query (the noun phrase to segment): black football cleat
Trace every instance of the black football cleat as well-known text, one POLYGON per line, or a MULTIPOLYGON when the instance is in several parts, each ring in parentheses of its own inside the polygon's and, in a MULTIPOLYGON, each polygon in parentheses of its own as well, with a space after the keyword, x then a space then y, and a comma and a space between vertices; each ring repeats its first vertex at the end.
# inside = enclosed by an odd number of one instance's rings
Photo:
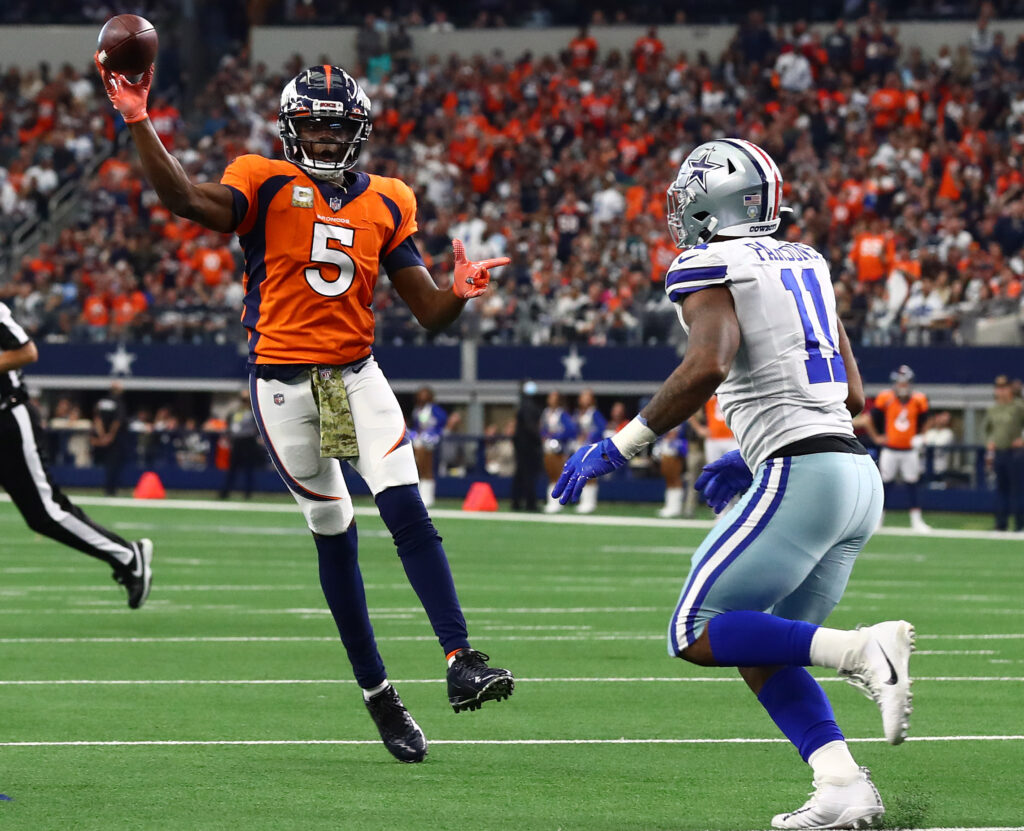
POLYGON ((153 554, 153 542, 147 538, 131 543, 134 554, 132 561, 125 565, 120 565, 114 569, 113 579, 126 588, 128 599, 128 604, 131 609, 138 609, 144 604, 149 595, 152 581, 152 570, 151 565, 153 554))
POLYGON ((447 672, 447 680, 449 701, 455 712, 479 709, 485 701, 502 700, 509 697, 514 689, 514 677, 510 671, 500 668, 492 668, 487 665, 488 655, 469 648, 463 648, 457 652, 454 659, 447 672))
POLYGON ((407 710, 394 687, 390 686, 365 701, 368 710, 379 731, 382 741, 390 753, 400 761, 408 763, 421 762, 426 756, 428 747, 424 734, 407 710))

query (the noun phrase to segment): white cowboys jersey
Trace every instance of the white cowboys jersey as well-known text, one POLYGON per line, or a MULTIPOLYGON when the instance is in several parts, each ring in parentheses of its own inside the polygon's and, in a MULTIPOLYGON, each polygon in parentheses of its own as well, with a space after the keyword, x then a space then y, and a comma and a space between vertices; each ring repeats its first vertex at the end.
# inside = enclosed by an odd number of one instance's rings
POLYGON ((853 435, 851 416, 844 405, 848 393, 846 369, 839 351, 836 305, 829 270, 824 258, 810 246, 763 237, 747 237, 700 245, 686 250, 678 256, 666 275, 666 292, 677 307, 677 313, 685 331, 681 304, 689 293, 709 286, 726 285, 731 292, 741 331, 741 343, 729 374, 716 393, 725 419, 738 440, 744 460, 752 471, 775 451, 795 441, 818 435, 853 435))

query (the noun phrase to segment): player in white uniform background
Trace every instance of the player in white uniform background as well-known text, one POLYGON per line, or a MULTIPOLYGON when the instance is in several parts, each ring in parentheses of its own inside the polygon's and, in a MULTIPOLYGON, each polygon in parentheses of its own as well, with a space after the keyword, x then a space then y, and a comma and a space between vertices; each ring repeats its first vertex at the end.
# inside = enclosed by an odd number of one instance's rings
POLYGON ((834 667, 880 706, 886 740, 900 744, 909 728, 910 700, 909 657, 913 647, 913 627, 904 621, 890 621, 850 632, 820 626, 841 598, 855 559, 876 526, 882 509, 882 486, 877 469, 853 435, 851 418, 865 403, 861 380, 845 333, 838 319, 828 265, 814 248, 771 238, 778 228, 783 177, 764 150, 741 139, 719 139, 699 146, 687 157, 668 193, 669 228, 678 247, 684 248, 666 274, 666 291, 689 338, 684 359, 638 416, 613 437, 580 449, 568 461, 553 493, 564 503, 575 500, 586 481, 622 466, 658 436, 692 416, 717 390, 720 407, 741 448, 706 466, 696 485, 717 511, 737 493, 744 493, 698 548, 669 626, 669 654, 703 666, 734 666, 813 771, 815 790, 805 805, 772 818, 775 828, 854 828, 879 818, 885 811, 868 771, 855 763, 823 690, 804 666, 834 667))

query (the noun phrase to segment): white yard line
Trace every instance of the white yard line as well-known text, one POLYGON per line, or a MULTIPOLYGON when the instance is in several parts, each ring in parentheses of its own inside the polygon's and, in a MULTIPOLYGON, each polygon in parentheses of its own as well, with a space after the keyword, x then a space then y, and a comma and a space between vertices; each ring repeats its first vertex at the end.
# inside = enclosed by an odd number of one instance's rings
MULTIPOLYGON (((329 636, 107 636, 101 637, 19 637, 0 638, 0 645, 71 645, 94 644, 166 644, 189 643, 203 644, 238 643, 337 643, 339 638, 329 636)), ((576 641, 596 641, 636 639, 631 633, 598 632, 590 631, 590 627, 562 626, 542 627, 484 626, 477 627, 479 631, 489 633, 504 630, 567 630, 571 631, 586 630, 577 634, 559 635, 506 635, 488 634, 487 640, 532 642, 543 640, 576 641)), ((915 656, 978 655, 997 655, 996 650, 920 650, 915 652, 915 656)), ((661 640, 663 636, 645 636, 651 640, 661 640)), ((380 640, 387 641, 400 639, 383 636, 380 640)), ((414 636, 426 640, 434 640, 431 636, 414 636)))
MULTIPOLYGON (((354 685, 356 680, 323 678, 319 679, 13 679, 0 680, 0 686, 288 686, 311 685, 354 685)), ((562 683, 585 684, 621 683, 627 684, 668 683, 672 684, 709 683, 741 683, 742 678, 731 675, 702 677, 556 677, 516 678, 518 683, 562 683)), ((1000 682, 1024 683, 1024 677, 996 676, 928 676, 914 678, 915 682, 944 682, 977 683, 1000 682)), ((442 678, 393 680, 395 686, 418 684, 439 684, 447 682, 442 678)), ((842 683, 844 679, 837 677, 823 677, 816 680, 823 683, 842 683)))
MULTIPOLYGON (((14 741, 0 742, 0 747, 98 747, 121 746, 129 747, 148 746, 234 746, 335 745, 380 746, 380 740, 334 739, 239 739, 235 740, 124 740, 64 741, 14 741)), ((565 745, 672 745, 789 744, 788 739, 778 738, 731 737, 727 738, 640 738, 578 739, 432 740, 430 745, 469 746, 542 746, 565 745)), ((914 736, 906 738, 906 742, 968 742, 1023 741, 1024 735, 968 735, 964 736, 914 736)), ((847 738, 848 743, 885 743, 885 738, 847 738)))
MULTIPOLYGON (((467 512, 451 509, 432 509, 431 514, 433 518, 569 525, 608 526, 706 530, 715 526, 712 520, 670 520, 646 517, 558 514, 552 515, 506 512, 467 512)), ((129 498, 74 495, 77 504, 130 508, 141 508, 242 513, 297 513, 297 507, 288 503, 229 503, 213 500, 174 499, 160 500, 137 500, 129 498)), ((1002 532, 949 529, 934 529, 930 534, 920 534, 909 528, 894 528, 882 527, 874 536, 918 537, 937 539, 978 539, 1002 541, 1020 544, 1023 538, 1019 535, 1002 532)), ((355 507, 356 516, 378 516, 376 508, 355 507)), ((0 501, 10 501, 8 496, 0 493, 0 501)))

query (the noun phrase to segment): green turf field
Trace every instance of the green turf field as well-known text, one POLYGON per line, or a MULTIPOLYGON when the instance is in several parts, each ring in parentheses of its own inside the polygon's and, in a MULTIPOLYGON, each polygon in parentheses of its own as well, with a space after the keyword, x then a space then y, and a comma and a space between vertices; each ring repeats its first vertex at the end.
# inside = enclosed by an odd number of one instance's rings
MULTIPOLYGON (((810 788, 810 773, 731 670, 704 670, 666 657, 664 630, 703 528, 636 518, 656 508, 634 509, 629 520, 544 522, 542 518, 464 518, 436 512, 476 646, 520 678, 513 698, 456 716, 445 701, 443 657, 378 518, 360 514, 361 559, 374 621, 391 678, 432 743, 427 761, 411 767, 392 760, 377 739, 319 591, 314 547, 293 505, 207 504, 211 510, 111 504, 88 507, 91 514, 131 538, 150 536, 156 544, 154 589, 147 607, 131 613, 103 565, 32 534, 6 501, 0 511, 0 793, 0 829, 352 829, 356 831, 762 829, 774 813, 799 806, 810 788)), ((839 627, 903 616, 918 626, 913 740, 895 749, 881 742, 879 713, 859 692, 822 675, 859 762, 872 768, 892 828, 1023 827, 1024 812, 1024 540, 970 531, 961 536, 876 535, 858 562, 845 599, 830 621, 839 627)))

